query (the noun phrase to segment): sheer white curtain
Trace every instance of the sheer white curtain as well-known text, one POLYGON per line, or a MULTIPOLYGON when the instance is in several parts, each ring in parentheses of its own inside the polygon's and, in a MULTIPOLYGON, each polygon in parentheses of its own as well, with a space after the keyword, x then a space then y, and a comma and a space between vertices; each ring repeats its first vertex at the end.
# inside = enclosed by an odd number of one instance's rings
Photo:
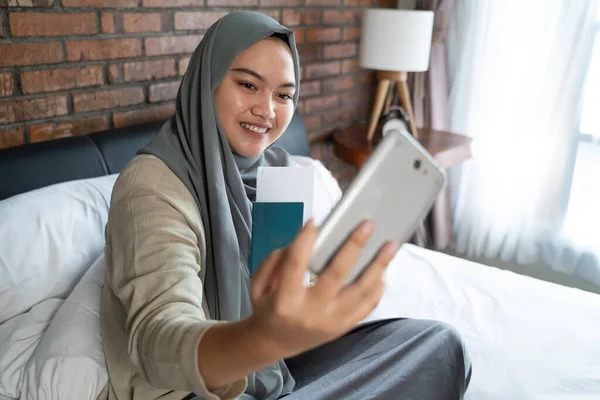
POLYGON ((452 130, 473 137, 473 158, 452 175, 455 237, 455 250, 471 256, 513 260, 526 264, 536 261, 540 256, 540 243, 552 236, 560 222, 561 194, 566 180, 570 178, 568 165, 573 131, 584 68, 587 64, 585 36, 594 25, 597 0, 456 0, 447 36, 450 117, 452 130))

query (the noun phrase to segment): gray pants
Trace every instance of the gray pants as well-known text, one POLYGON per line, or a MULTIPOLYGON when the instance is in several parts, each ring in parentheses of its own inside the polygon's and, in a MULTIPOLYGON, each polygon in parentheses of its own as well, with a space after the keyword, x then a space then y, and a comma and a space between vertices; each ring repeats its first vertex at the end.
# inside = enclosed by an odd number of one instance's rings
POLYGON ((462 340, 455 329, 446 324, 436 321, 409 319, 389 319, 361 325, 342 337, 326 344, 285 361, 296 382, 294 392, 281 398, 285 400, 367 400, 371 399, 386 400, 458 400, 463 398, 471 377, 471 365, 462 340))
POLYGON ((394 319, 374 322, 358 327, 343 337, 285 361, 297 383, 293 393, 285 396, 285 400, 355 400, 379 399, 410 400, 449 400, 462 399, 470 380, 471 366, 464 344, 454 328, 441 322, 410 319, 394 319))

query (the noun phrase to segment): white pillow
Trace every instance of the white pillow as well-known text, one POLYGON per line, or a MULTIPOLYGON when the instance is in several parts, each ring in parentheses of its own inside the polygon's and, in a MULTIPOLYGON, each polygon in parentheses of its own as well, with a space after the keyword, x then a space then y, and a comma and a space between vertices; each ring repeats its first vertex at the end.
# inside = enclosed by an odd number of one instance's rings
POLYGON ((41 400, 70 399, 84 400, 96 398, 108 381, 108 377, 100 332, 99 309, 101 289, 104 282, 106 263, 102 253, 85 274, 59 309, 27 365, 23 382, 21 399, 41 400))
POLYGON ((47 328, 64 300, 60 299, 48 299, 33 307, 29 312, 18 315, 0 325, 0 399, 18 399, 21 394, 22 379, 26 365, 41 339, 44 332, 47 328))
POLYGON ((341 198, 342 192, 338 183, 329 170, 323 165, 321 161, 313 159, 309 157, 299 156, 292 156, 292 158, 299 166, 308 167, 314 167, 316 174, 315 189, 313 199, 313 216, 317 225, 320 225, 325 219, 333 208, 341 198))
POLYGON ((15 196, 0 202, 0 324, 10 318, 27 311, 36 304, 48 298, 66 298, 86 270, 104 249, 104 228, 107 218, 111 192, 117 175, 67 182, 50 186, 15 196))

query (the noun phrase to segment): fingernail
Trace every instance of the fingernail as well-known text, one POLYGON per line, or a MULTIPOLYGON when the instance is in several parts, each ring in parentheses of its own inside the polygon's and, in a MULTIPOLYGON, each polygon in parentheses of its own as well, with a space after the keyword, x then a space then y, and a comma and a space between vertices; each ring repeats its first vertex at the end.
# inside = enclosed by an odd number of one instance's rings
POLYGON ((306 228, 313 228, 315 225, 314 221, 314 217, 311 217, 306 223, 306 225, 305 223, 306 228))
POLYGON ((388 245, 386 251, 391 255, 395 254, 399 249, 399 245, 397 242, 393 241, 392 241, 388 243, 388 245))
POLYGON ((368 235, 372 232, 374 228, 374 223, 370 220, 368 220, 364 222, 360 228, 360 230, 361 234, 368 235))

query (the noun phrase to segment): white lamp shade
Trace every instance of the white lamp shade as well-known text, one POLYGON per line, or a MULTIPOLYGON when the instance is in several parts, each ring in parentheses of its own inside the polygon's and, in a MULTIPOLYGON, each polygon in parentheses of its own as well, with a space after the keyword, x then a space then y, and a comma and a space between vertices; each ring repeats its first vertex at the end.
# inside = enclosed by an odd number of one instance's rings
POLYGON ((359 56, 359 63, 362 68, 390 71, 412 72, 427 71, 429 64, 434 16, 434 11, 382 9, 365 9, 363 15, 359 56))

